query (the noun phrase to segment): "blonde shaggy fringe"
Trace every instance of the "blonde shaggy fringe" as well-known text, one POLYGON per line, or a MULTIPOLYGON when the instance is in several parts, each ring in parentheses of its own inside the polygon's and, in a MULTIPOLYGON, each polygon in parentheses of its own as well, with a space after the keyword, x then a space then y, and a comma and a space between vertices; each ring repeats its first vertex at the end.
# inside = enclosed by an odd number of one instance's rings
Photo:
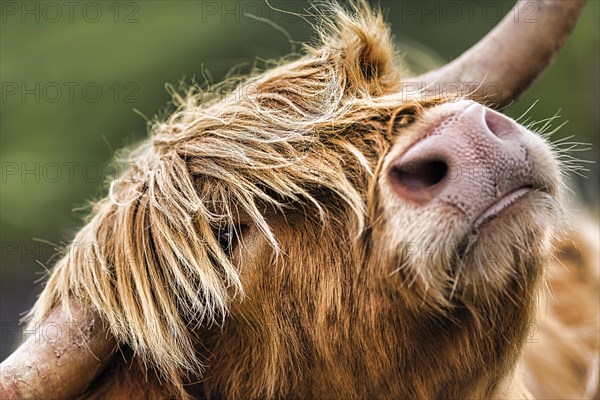
POLYGON ((119 342, 128 344, 147 367, 154 369, 177 389, 177 397, 186 397, 183 378, 187 372, 194 375, 203 369, 197 354, 193 327, 220 324, 226 316, 231 297, 244 294, 238 271, 215 238, 215 232, 236 225, 236 216, 243 212, 277 250, 278 244, 262 214, 261 206, 284 210, 293 202, 318 210, 321 219, 327 219, 330 213, 313 194, 315 188, 333 193, 355 213, 355 236, 364 230, 365 212, 364 197, 350 177, 363 176, 374 169, 364 151, 343 136, 356 121, 373 121, 390 114, 390 105, 376 102, 374 98, 391 91, 400 81, 393 59, 391 39, 381 17, 360 2, 350 14, 335 6, 330 9, 334 17, 323 20, 318 47, 307 47, 304 56, 279 68, 246 78, 229 94, 219 85, 213 95, 192 87, 185 96, 173 94, 177 109, 166 121, 157 121, 152 125, 149 138, 126 159, 129 169, 111 183, 108 197, 95 203, 90 220, 77 234, 63 257, 55 266, 43 292, 28 317, 32 327, 42 321, 56 305, 62 304, 67 312, 70 300, 75 298, 100 313, 119 342))

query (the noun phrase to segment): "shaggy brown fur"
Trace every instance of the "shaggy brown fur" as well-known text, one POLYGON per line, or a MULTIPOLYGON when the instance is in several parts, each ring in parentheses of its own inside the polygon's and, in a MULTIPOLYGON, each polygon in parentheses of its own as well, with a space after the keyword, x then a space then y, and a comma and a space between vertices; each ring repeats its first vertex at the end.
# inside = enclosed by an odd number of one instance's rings
POLYGON ((596 221, 577 219, 574 224, 577 228, 558 244, 556 252, 556 260, 551 263, 549 270, 549 289, 546 293, 547 298, 541 303, 537 322, 532 324, 521 365, 527 386, 535 397, 539 399, 558 398, 563 399, 598 399, 600 395, 600 325, 598 300, 600 296, 600 234, 596 221))
POLYGON ((324 19, 320 42, 299 58, 243 80, 223 96, 195 92, 175 97, 180 107, 166 121, 154 123, 150 138, 129 157, 130 171, 112 183, 109 196, 95 204, 91 218, 53 270, 46 287, 31 313, 32 324, 39 322, 57 305, 75 298, 102 315, 121 346, 111 365, 84 397, 109 398, 414 398, 476 398, 527 394, 512 376, 533 320, 536 298, 551 245, 560 206, 560 175, 548 147, 540 138, 531 138, 539 149, 546 186, 534 192, 518 207, 476 237, 468 236, 468 226, 450 209, 422 212, 394 197, 381 173, 391 158, 406 149, 441 112, 439 105, 458 99, 408 98, 399 92, 403 74, 396 64, 390 35, 380 16, 363 5, 349 13, 336 9, 333 17, 324 19), (236 236, 240 241, 224 251, 219 238, 236 236), (492 244, 499 250, 492 269, 486 252, 492 244), (407 250, 406 243, 415 243, 428 251, 416 253, 407 250), (453 242, 441 252, 428 249, 453 242))

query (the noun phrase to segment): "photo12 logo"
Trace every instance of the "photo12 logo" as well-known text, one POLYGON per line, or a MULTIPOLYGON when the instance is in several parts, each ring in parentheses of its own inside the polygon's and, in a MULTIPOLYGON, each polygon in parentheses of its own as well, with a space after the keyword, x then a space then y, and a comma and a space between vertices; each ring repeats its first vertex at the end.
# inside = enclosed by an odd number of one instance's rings
MULTIPOLYGON (((381 3, 389 8, 394 7, 400 7, 400 21, 403 23, 413 22, 417 21, 421 23, 439 23, 443 22, 450 23, 466 23, 471 24, 481 20, 491 23, 498 23, 506 14, 507 8, 513 3, 505 1, 470 1, 420 0, 405 0, 397 2, 392 0, 381 3)), ((515 23, 521 22, 526 23, 538 23, 537 15, 539 11, 540 5, 538 1, 531 0, 527 1, 521 0, 521 7, 514 7, 508 15, 515 23)))
POLYGON ((2 1, 0 4, 0 13, 2 23, 16 22, 23 23, 73 23, 78 22, 97 23, 103 20, 111 21, 114 23, 138 23, 140 8, 138 2, 126 1, 105 2, 101 1, 84 2, 76 1, 2 1))
POLYGON ((134 82, 113 82, 106 84, 90 81, 84 82, 70 81, 58 82, 54 81, 50 82, 44 82, 36 81, 32 82, 18 81, 6 81, 1 84, 2 88, 1 103, 14 102, 53 103, 64 102, 73 103, 77 102, 92 103, 96 103, 102 100, 103 98, 115 103, 137 103, 139 100, 138 96, 139 92, 139 85, 134 82))

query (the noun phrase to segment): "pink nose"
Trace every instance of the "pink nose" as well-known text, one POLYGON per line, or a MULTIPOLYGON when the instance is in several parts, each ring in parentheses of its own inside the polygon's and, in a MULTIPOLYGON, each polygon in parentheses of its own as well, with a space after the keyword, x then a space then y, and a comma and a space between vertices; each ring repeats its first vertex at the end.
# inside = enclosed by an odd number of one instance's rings
POLYGON ((469 218, 476 218, 489 204, 514 190, 531 185, 533 166, 528 159, 527 149, 523 142, 523 128, 511 119, 476 103, 472 103, 459 112, 440 123, 393 162, 389 171, 389 181, 396 194, 403 199, 421 206, 425 205, 433 201, 440 201, 458 208, 469 218))

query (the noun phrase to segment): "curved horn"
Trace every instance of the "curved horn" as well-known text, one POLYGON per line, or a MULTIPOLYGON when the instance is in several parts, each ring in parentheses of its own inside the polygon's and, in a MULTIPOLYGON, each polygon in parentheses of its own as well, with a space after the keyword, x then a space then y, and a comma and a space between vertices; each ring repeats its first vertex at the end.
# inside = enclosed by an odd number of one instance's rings
POLYGON ((572 31, 587 0, 520 0, 514 7, 491 32, 457 59, 442 67, 413 79, 428 93, 452 90, 456 90, 470 98, 487 102, 498 108, 508 105, 522 93, 551 63, 572 31))
POLYGON ((81 394, 104 368, 110 359, 115 348, 115 339, 108 333, 106 328, 97 316, 91 313, 84 313, 79 306, 71 305, 68 318, 58 306, 35 332, 11 355, 0 366, 0 398, 8 400, 35 399, 61 399, 74 398, 81 394))

